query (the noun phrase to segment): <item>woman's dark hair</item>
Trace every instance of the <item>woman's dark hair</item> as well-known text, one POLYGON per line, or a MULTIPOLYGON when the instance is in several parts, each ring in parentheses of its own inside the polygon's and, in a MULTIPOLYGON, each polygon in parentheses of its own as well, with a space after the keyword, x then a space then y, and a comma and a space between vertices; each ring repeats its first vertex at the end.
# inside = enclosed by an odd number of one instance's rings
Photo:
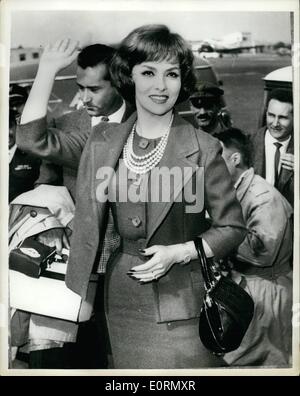
POLYGON ((179 35, 175 33, 171 33, 167 26, 163 25, 145 25, 134 30, 122 41, 117 51, 112 60, 110 71, 111 75, 111 80, 123 97, 133 104, 135 101, 135 94, 134 83, 131 76, 133 67, 146 61, 161 61, 163 60, 172 61, 176 60, 179 64, 181 75, 181 89, 176 103, 179 103, 187 99, 194 90, 195 82, 195 77, 193 69, 193 53, 184 39, 179 35))
POLYGON ((250 136, 243 133, 240 129, 236 128, 229 128, 216 135, 217 139, 218 139, 223 143, 226 148, 231 149, 237 150, 241 154, 243 161, 244 165, 248 167, 252 166, 253 161, 252 160, 253 147, 251 141, 250 136))

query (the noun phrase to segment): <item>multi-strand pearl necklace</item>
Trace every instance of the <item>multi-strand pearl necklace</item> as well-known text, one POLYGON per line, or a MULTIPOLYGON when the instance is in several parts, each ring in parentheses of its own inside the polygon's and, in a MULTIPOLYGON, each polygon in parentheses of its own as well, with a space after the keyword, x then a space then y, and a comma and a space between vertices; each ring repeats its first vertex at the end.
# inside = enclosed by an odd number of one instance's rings
POLYGON ((123 149, 123 156, 124 162, 127 168, 131 171, 138 174, 144 174, 148 172, 154 168, 158 164, 162 158, 167 144, 170 131, 173 120, 173 114, 172 116, 166 132, 162 137, 159 143, 155 148, 145 155, 141 156, 136 155, 133 150, 133 143, 134 135, 136 132, 136 123, 134 124, 131 132, 123 149))

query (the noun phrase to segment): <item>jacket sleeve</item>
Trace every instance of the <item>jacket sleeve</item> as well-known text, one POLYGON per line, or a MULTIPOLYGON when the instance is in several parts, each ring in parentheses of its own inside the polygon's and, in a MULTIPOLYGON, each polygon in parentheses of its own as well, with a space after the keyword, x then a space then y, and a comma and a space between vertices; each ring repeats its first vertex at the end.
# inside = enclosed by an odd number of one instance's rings
POLYGON ((70 167, 74 169, 78 168, 79 162, 83 148, 90 133, 90 130, 84 131, 80 131, 78 127, 75 124, 66 128, 58 129, 53 121, 52 125, 47 125, 46 116, 28 123, 18 125, 16 139, 17 145, 21 150, 32 154, 38 157, 52 162, 56 164, 70 167))
POLYGON ((35 182, 34 185, 35 187, 42 184, 54 185, 58 186, 59 185, 63 185, 63 178, 62 167, 47 161, 42 161, 40 168, 40 172, 39 177, 35 182))
POLYGON ((264 139, 266 127, 263 127, 251 135, 251 142, 253 150, 252 151, 252 165, 254 169, 255 174, 257 174, 263 177, 265 177, 265 146, 264 139))
POLYGON ((237 251, 237 258, 253 265, 262 266, 272 266, 274 263, 287 229, 287 227, 291 227, 291 224, 282 204, 275 198, 268 194, 264 194, 264 198, 252 196, 251 203, 247 212, 247 224, 248 232, 247 236, 243 242, 239 247, 237 251))
POLYGON ((212 222, 211 226, 202 236, 208 244, 217 259, 225 256, 235 250, 244 239, 246 234, 246 230, 243 218, 241 206, 237 199, 227 167, 221 155, 221 145, 217 142, 215 142, 208 151, 205 167, 204 178, 204 190, 205 207, 209 214, 212 222))

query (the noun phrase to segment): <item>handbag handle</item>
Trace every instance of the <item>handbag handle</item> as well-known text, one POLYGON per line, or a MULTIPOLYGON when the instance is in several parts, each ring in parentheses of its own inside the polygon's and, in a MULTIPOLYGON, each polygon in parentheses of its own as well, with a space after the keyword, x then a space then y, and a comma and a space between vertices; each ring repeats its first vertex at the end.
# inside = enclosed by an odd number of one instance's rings
POLYGON ((195 245, 200 263, 202 274, 204 280, 205 288, 207 291, 211 289, 214 285, 213 278, 206 255, 204 251, 202 238, 201 237, 197 237, 193 240, 195 245))

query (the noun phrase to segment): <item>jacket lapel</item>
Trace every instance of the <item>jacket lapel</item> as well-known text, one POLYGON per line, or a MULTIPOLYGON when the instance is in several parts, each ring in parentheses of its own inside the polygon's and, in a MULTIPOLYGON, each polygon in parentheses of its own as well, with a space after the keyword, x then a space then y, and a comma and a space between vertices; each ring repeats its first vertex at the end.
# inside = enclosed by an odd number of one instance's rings
MULTIPOLYGON (((188 123, 175 114, 168 141, 163 158, 160 163, 160 171, 164 166, 168 170, 172 170, 176 169, 176 174, 185 175, 183 180, 179 177, 175 177, 161 187, 169 199, 164 202, 158 201, 160 202, 149 203, 151 206, 151 215, 148 219, 148 235, 147 242, 149 241, 165 217, 178 196, 182 192, 183 188, 191 179, 194 173, 198 168, 197 161, 193 159, 192 155, 199 152, 198 142, 195 133, 194 128, 188 123), (170 191, 165 191, 166 187, 170 191)), ((158 189, 161 184, 159 172, 152 172, 151 177, 151 192, 157 185, 158 189)))
POLYGON ((80 110, 81 113, 79 119, 79 129, 83 131, 91 130, 91 118, 85 109, 80 110))
POLYGON ((126 122, 121 124, 111 123, 105 125, 105 129, 103 131, 103 123, 94 127, 95 141, 91 148, 92 161, 91 162, 94 166, 92 178, 92 185, 93 191, 97 193, 96 200, 101 203, 106 201, 107 189, 98 187, 105 180, 105 185, 109 184, 115 168, 127 139, 131 131, 136 118, 135 112, 126 122))
POLYGON ((253 151, 254 149, 255 155, 254 162, 253 166, 254 166, 255 173, 260 175, 265 178, 265 144, 264 142, 266 129, 267 128, 263 127, 258 132, 253 142, 254 144, 253 151))

